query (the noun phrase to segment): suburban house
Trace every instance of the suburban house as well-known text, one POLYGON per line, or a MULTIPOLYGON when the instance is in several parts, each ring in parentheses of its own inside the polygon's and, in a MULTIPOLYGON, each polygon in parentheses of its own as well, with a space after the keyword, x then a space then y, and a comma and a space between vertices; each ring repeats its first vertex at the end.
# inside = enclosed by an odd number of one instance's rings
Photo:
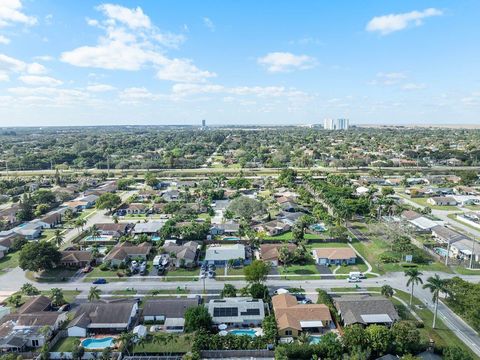
POLYGON ((126 299, 117 299, 115 300, 99 300, 95 302, 81 304, 76 312, 73 320, 68 324, 67 328, 68 336, 73 337, 85 337, 89 334, 94 333, 105 333, 109 334, 127 331, 133 323, 138 311, 138 304, 136 300, 126 299))
POLYGON ((453 243, 463 239, 467 239, 467 237, 466 236, 451 229, 441 225, 437 225, 431 229, 432 234, 435 239, 440 242, 445 243, 453 243))
POLYGON ((131 259, 139 258, 143 260, 146 260, 152 248, 150 244, 145 242, 139 245, 134 245, 128 242, 123 242, 114 246, 104 259, 104 261, 110 261, 112 265, 119 265, 126 262, 131 259))
POLYGON ((0 232, 0 246, 5 249, 5 253, 9 251, 12 246, 13 246, 15 239, 19 238, 18 234, 10 230, 5 232, 0 232))
POLYGON ((215 236, 216 235, 235 235, 239 232, 240 226, 238 223, 232 221, 232 222, 223 223, 219 224, 213 224, 211 228, 210 229, 210 234, 215 236))
POLYGON ((67 320, 67 313, 64 312, 50 311, 50 299, 44 296, 38 296, 30 299, 18 309, 16 313, 5 315, 0 320, 0 352, 17 352, 26 350, 28 348, 38 348, 44 345, 53 333, 59 329, 62 324, 67 320), (48 329, 47 333, 44 329, 48 329))
POLYGON ((450 245, 450 256, 454 258, 463 259, 463 260, 468 259, 474 254, 475 258, 474 259, 478 262, 479 248, 478 244, 475 244, 473 240, 468 239, 464 238, 455 242, 450 245), (477 247, 477 249, 474 248, 477 247))
POLYGON ((272 297, 272 303, 279 334, 279 336, 287 336, 296 337, 302 332, 307 332, 311 334, 321 334, 330 329, 333 323, 329 308, 324 304, 298 304, 296 297, 290 294, 281 294, 272 297))
POLYGON ((75 268, 82 268, 88 266, 86 265, 91 265, 94 260, 90 251, 82 250, 70 250, 68 251, 60 251, 61 255, 60 266, 64 267, 75 268))
POLYGON ((290 226, 292 226, 297 222, 299 218, 305 215, 305 213, 303 212, 282 212, 278 215, 278 219, 284 223, 290 226))
POLYGON ((400 318, 394 306, 391 301, 382 296, 356 295, 345 295, 333 299, 336 308, 345 326, 356 324, 367 325, 374 324, 378 324, 390 326, 400 318))
POLYGON ((196 266, 197 252, 200 247, 198 243, 193 241, 189 241, 181 245, 178 245, 172 242, 166 243, 163 247, 164 253, 168 254, 170 258, 170 263, 177 267, 191 267, 196 266))
POLYGON ((254 229, 257 231, 262 231, 266 232, 269 236, 273 236, 282 234, 291 230, 291 226, 288 224, 282 221, 278 220, 273 220, 266 223, 261 224, 257 225, 254 229))
POLYGON ((352 248, 348 247, 344 247, 342 248, 318 248, 312 249, 312 253, 316 263, 320 265, 340 265, 344 264, 348 265, 352 265, 356 263, 357 256, 355 252, 352 248))
POLYGON ((214 244, 207 246, 205 258, 205 262, 209 264, 214 264, 218 266, 227 266, 229 261, 233 261, 239 263, 243 263, 246 257, 245 254, 245 246, 241 244, 223 245, 219 245, 214 244))
POLYGON ((120 237, 128 234, 133 227, 134 225, 130 223, 98 223, 100 224, 95 224, 100 233, 101 236, 111 236, 115 238, 119 238, 120 237))
POLYGON ((279 266, 279 254, 282 247, 286 246, 289 252, 293 253, 297 247, 296 245, 291 243, 285 244, 262 244, 260 248, 260 252, 257 253, 257 257, 262 260, 269 263, 273 266, 279 266))
POLYGON ((43 229, 43 225, 37 221, 34 220, 21 226, 19 226, 13 229, 13 231, 19 235, 23 236, 28 240, 34 240, 40 237, 43 229))
POLYGON ((428 199, 427 198, 427 203, 436 206, 457 206, 458 204, 457 199, 456 201, 454 197, 444 196, 441 196, 437 197, 432 197, 428 199))
POLYGON ((181 193, 177 190, 167 190, 162 194, 162 198, 167 202, 178 201, 180 194, 181 193))
POLYGON ((144 322, 148 323, 155 322, 163 323, 163 330, 169 332, 183 332, 185 322, 184 315, 188 308, 199 306, 199 298, 192 299, 182 298, 177 299, 151 299, 145 300, 142 314, 144 322))
POLYGON ((53 228, 58 225, 61 224, 62 220, 62 216, 61 212, 57 211, 56 212, 52 212, 45 215, 44 217, 40 218, 40 222, 44 224, 43 228, 53 228))
POLYGON ((137 235, 142 234, 153 235, 158 234, 158 233, 165 223, 165 221, 160 221, 156 220, 158 221, 151 221, 144 223, 139 223, 135 224, 135 226, 133 230, 133 234, 137 235))
POLYGON ((235 298, 214 299, 209 301, 208 306, 208 311, 212 318, 214 324, 224 324, 239 327, 260 325, 264 319, 265 313, 263 300, 259 299, 246 298, 242 297, 233 297, 235 298))
POLYGON ((129 204, 126 208, 122 209, 125 215, 135 215, 144 214, 148 212, 149 208, 146 204, 138 203, 131 203, 133 204, 129 204))
POLYGON ((430 232, 432 228, 433 228, 439 225, 438 223, 424 216, 420 216, 412 220, 408 220, 409 223, 415 227, 418 231, 425 232, 430 232))

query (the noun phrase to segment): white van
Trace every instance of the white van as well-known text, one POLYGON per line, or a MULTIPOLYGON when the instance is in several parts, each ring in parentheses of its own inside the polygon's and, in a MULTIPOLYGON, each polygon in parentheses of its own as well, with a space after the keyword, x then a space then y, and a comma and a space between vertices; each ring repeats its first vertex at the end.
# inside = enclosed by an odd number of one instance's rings
POLYGON ((353 278, 364 279, 367 277, 361 272, 355 271, 353 272, 349 272, 349 278, 353 278))

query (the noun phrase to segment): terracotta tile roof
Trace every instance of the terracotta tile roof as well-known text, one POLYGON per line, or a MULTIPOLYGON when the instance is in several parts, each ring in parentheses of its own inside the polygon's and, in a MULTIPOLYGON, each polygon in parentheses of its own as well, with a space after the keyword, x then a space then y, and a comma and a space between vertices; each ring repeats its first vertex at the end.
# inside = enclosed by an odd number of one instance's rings
POLYGON ((272 299, 272 303, 277 323, 279 330, 292 328, 301 331, 302 329, 301 322, 321 321, 324 323, 332 321, 332 318, 328 307, 324 304, 299 304, 294 296, 290 294, 282 294, 280 295, 275 295, 272 299))
MULTIPOLYGON (((262 244, 261 247, 261 258, 264 260, 278 260, 279 254, 279 249, 286 245, 282 244, 262 244)), ((296 245, 292 244, 286 244, 287 248, 288 248, 289 252, 293 252, 297 247, 296 245)))
POLYGON ((332 260, 347 260, 351 258, 356 258, 357 256, 353 249, 352 250, 349 246, 344 248, 321 248, 313 249, 314 254, 318 258, 326 258, 332 260))

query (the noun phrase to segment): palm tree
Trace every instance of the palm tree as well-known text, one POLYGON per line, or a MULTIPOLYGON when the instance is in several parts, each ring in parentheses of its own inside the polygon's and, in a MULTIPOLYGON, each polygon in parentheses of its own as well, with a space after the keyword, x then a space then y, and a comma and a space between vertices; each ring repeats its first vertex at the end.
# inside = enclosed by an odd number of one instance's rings
POLYGON ((96 225, 93 225, 90 229, 90 231, 89 231, 92 241, 95 241, 95 239, 100 237, 100 232, 96 225))
POLYGON ((63 242, 64 238, 60 230, 61 229, 56 229, 54 233, 54 240, 58 248, 63 242))
POLYGON ((306 345, 310 343, 310 334, 307 332, 302 332, 297 338, 298 343, 302 345, 306 345))
POLYGON ((394 292, 393 288, 389 285, 383 285, 381 288, 381 294, 386 297, 389 298, 393 296, 394 292))
POLYGON ((94 286, 90 288, 88 296, 88 299, 90 302, 94 302, 92 301, 96 300, 100 299, 100 296, 101 290, 97 288, 99 287, 94 286))
POLYGON ((83 232, 83 228, 86 223, 86 220, 82 218, 78 218, 75 222, 75 227, 78 229, 82 228, 81 229, 83 232))
POLYGON ((115 342, 121 343, 120 348, 122 352, 126 351, 128 356, 129 355, 129 349, 133 344, 135 340, 136 336, 136 335, 130 332, 125 332, 121 334, 116 338, 115 342))
POLYGON ((411 286, 410 302, 409 303, 410 307, 412 306, 414 287, 414 286, 419 284, 423 284, 423 280, 421 279, 422 273, 415 268, 412 268, 405 271, 405 276, 408 277, 407 284, 406 282, 407 287, 411 286))
POLYGON ((427 283, 422 287, 425 289, 429 289, 432 294, 432 300, 435 304, 435 306, 433 322, 432 328, 435 328, 436 324, 436 320, 438 307, 439 296, 440 292, 442 292, 446 293, 447 291, 445 280, 440 279, 439 275, 435 274, 434 276, 427 279, 427 283))

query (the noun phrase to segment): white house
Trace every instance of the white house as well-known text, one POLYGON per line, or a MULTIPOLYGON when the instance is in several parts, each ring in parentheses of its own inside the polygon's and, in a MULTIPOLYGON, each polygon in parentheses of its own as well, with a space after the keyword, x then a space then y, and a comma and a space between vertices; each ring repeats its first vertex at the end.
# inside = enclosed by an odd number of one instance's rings
POLYGON ((230 245, 209 245, 206 250, 205 262, 209 264, 214 264, 218 266, 226 266, 230 260, 234 261, 243 262, 245 259, 245 246, 241 244, 234 244, 230 245))
POLYGON ((208 304, 208 310, 215 324, 224 324, 236 326, 244 326, 257 325, 261 324, 265 316, 264 303, 262 299, 256 299, 240 297, 234 297, 236 298, 212 299, 208 304))

